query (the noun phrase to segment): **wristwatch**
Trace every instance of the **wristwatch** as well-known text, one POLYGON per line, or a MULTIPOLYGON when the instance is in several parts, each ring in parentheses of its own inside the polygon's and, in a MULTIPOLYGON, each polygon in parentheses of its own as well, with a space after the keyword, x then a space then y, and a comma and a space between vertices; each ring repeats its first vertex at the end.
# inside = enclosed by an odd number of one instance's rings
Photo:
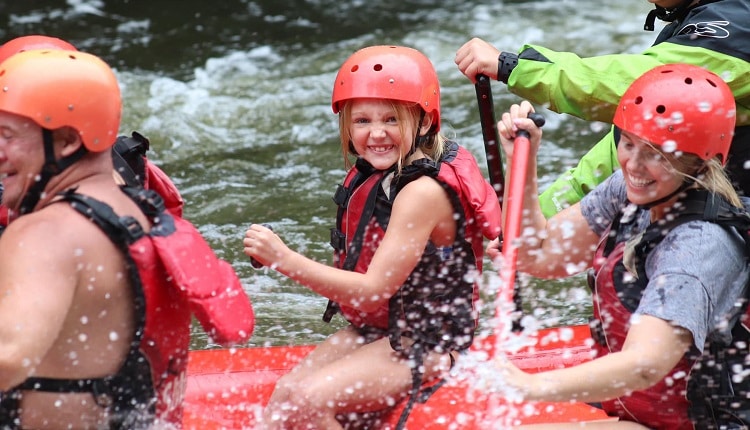
POLYGON ((497 80, 507 84, 508 78, 512 71, 518 63, 518 55, 513 53, 505 52, 501 52, 498 58, 498 67, 497 80))

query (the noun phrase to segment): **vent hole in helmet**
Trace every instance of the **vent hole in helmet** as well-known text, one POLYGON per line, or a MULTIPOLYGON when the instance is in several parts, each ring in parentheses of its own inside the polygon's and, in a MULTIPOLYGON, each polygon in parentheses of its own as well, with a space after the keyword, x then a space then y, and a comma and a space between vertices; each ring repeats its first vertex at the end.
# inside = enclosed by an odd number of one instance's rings
POLYGON ((686 77, 684 81, 687 85, 691 85, 693 82, 692 78, 688 77, 686 77))
POLYGON ((376 71, 381 71, 383 68, 382 64, 377 64, 375 65, 374 65, 373 69, 376 71))
POLYGON ((667 108, 663 105, 658 105, 656 108, 656 112, 660 114, 661 114, 665 113, 666 109, 667 108))
POLYGON ((640 96, 639 96, 635 98, 634 103, 637 105, 641 104, 643 102, 643 98, 640 96))
POLYGON ((355 72, 358 71, 359 67, 358 65, 354 65, 351 69, 351 72, 355 72))
POLYGON ((715 88, 717 87, 716 83, 709 79, 707 79, 708 84, 715 88))

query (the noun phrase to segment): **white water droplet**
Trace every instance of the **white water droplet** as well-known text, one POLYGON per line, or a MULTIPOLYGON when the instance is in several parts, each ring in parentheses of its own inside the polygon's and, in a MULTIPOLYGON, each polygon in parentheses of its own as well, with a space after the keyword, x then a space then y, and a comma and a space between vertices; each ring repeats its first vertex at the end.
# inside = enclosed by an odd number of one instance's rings
POLYGON ((663 152, 668 153, 672 153, 676 151, 677 149, 677 142, 673 140, 667 140, 662 143, 661 148, 663 152))

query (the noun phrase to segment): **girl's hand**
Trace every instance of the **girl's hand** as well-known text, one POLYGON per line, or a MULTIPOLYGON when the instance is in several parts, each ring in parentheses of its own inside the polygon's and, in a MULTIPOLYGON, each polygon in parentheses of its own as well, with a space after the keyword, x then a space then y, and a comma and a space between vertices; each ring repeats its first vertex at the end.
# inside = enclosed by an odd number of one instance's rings
POLYGON ((487 246, 486 251, 488 256, 497 269, 501 266, 501 262, 502 252, 500 239, 497 238, 490 241, 487 246))
POLYGON ((260 224, 251 224, 250 228, 246 231, 243 241, 244 246, 243 251, 247 256, 264 266, 272 267, 276 267, 290 251, 289 249, 283 242, 271 229, 260 224))
POLYGON ((515 104, 510 107, 509 111, 503 114, 501 120, 497 123, 498 132, 505 154, 508 159, 512 159, 514 140, 517 136, 519 130, 524 130, 528 132, 530 136, 531 148, 530 156, 535 157, 541 141, 542 133, 541 128, 536 126, 534 122, 528 118, 528 114, 535 111, 533 107, 528 101, 523 101, 520 105, 515 104))

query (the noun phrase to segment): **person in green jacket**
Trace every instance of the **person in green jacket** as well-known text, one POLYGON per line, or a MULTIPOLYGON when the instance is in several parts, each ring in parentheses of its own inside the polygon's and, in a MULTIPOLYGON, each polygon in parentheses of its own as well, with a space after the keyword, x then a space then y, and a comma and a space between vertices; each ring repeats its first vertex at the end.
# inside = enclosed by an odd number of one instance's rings
MULTIPOLYGON (((643 29, 653 31, 655 18, 669 22, 659 34, 652 46, 639 54, 614 54, 583 58, 568 52, 558 52, 539 46, 526 44, 516 53, 501 51, 482 39, 472 38, 456 52, 455 61, 461 71, 474 83, 480 73, 506 83, 511 92, 534 103, 547 105, 552 111, 573 115, 586 120, 611 123, 620 98, 631 82, 646 71, 661 64, 688 63, 704 67, 722 77, 729 85, 735 97, 737 110, 737 123, 727 167, 732 182, 743 195, 750 195, 750 2, 746 0, 647 0, 657 6, 648 15, 643 29)), ((577 202, 617 168, 616 147, 620 132, 613 126, 609 133, 582 157, 578 165, 561 176, 540 195, 542 211, 548 217, 577 202)))

